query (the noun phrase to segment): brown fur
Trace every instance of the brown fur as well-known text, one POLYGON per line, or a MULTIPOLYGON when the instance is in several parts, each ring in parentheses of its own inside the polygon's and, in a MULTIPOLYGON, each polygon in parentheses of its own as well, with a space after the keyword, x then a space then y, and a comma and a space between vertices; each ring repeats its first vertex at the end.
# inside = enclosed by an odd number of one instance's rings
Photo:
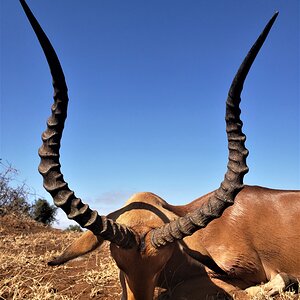
MULTIPOLYGON (((145 299, 152 299, 154 287, 159 286, 166 289, 165 296, 169 295, 170 299, 187 299, 192 300, 203 299, 207 296, 230 295, 255 285, 273 280, 280 273, 288 274, 289 278, 300 278, 300 237, 299 233, 300 223, 300 191, 282 191, 253 186, 247 186, 237 195, 234 205, 226 210, 221 218, 214 220, 206 227, 183 240, 158 249, 152 247, 149 240, 149 235, 145 235, 142 245, 143 249, 124 250, 111 243, 111 253, 121 271, 121 281, 123 289, 123 299, 134 300, 145 299)), ((126 225, 141 233, 149 232, 153 228, 187 213, 202 205, 209 198, 210 193, 184 206, 172 206, 157 196, 151 193, 140 193, 133 196, 122 209, 109 215, 118 222, 126 225)), ((87 231, 81 238, 68 248, 59 259, 63 262, 90 251, 102 243, 87 231)))

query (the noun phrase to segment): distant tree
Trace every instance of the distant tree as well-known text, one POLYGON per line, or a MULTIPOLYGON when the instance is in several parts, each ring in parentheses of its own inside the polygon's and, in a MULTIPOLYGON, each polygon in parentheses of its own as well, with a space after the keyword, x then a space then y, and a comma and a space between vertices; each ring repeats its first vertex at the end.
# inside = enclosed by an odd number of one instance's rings
POLYGON ((57 212, 57 208, 55 206, 51 205, 47 202, 47 200, 40 198, 36 200, 32 206, 31 215, 33 219, 44 224, 49 225, 53 224, 54 221, 56 221, 55 217, 57 212))
POLYGON ((24 182, 20 183, 16 178, 19 172, 9 164, 4 164, 0 158, 0 215, 11 213, 17 213, 21 215, 28 216, 30 212, 31 206, 28 201, 29 189, 27 185, 24 182))
POLYGON ((83 232, 82 228, 78 225, 70 225, 64 230, 68 231, 83 232))
POLYGON ((55 217, 57 209, 53 206, 48 203, 45 199, 41 199, 35 200, 33 205, 31 204, 29 199, 31 195, 32 196, 37 197, 31 190, 25 182, 21 182, 17 179, 18 175, 18 171, 14 168, 8 163, 4 163, 0 157, 0 216, 2 215, 14 213, 20 216, 26 217, 30 217, 37 221, 45 224, 50 225, 55 221, 55 217))

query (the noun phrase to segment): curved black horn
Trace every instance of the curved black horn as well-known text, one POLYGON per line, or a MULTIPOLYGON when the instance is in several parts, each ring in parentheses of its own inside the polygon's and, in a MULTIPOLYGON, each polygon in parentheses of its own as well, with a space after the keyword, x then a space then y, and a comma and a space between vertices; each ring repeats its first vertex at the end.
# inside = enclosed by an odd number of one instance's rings
POLYGON ((60 169, 61 165, 59 160, 60 156, 59 152, 61 139, 67 112, 68 99, 67 88, 63 71, 58 58, 49 40, 24 0, 19 0, 22 6, 43 50, 49 65, 53 81, 54 93, 54 103, 52 106, 52 114, 47 122, 47 128, 42 137, 43 143, 39 150, 41 161, 39 167, 39 171, 44 179, 44 187, 50 193, 53 198, 55 205, 63 209, 69 219, 75 220, 80 226, 91 230, 94 234, 112 242, 123 248, 131 248, 137 246, 139 243, 138 235, 132 230, 125 226, 119 224, 104 216, 99 216, 97 212, 90 209, 88 205, 83 203, 80 199, 75 196, 74 192, 70 190, 64 179, 60 169))
POLYGON ((196 231, 208 225, 213 220, 220 217, 226 208, 233 204, 236 195, 243 187, 243 177, 248 172, 248 168, 246 164, 246 158, 248 154, 245 144, 246 137, 242 131, 242 122, 240 119, 240 110, 239 105, 241 100, 240 96, 242 91, 244 82, 252 64, 254 61, 269 32, 278 14, 277 11, 270 20, 248 53, 233 80, 228 95, 226 103, 226 129, 228 141, 229 155, 228 169, 224 179, 219 188, 213 194, 208 201, 195 211, 166 224, 159 228, 154 229, 150 232, 152 245, 157 248, 175 240, 180 240, 187 236, 191 235, 196 231))

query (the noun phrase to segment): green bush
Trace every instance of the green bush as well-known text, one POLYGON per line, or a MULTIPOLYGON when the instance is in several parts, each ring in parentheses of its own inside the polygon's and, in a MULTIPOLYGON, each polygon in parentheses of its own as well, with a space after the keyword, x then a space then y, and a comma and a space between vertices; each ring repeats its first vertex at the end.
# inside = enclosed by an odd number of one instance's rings
POLYGON ((64 230, 68 231, 83 232, 82 228, 78 225, 70 225, 64 230))
POLYGON ((57 208, 55 206, 51 205, 44 199, 37 199, 32 206, 32 209, 31 214, 33 219, 44 224, 49 225, 53 224, 54 221, 56 221, 55 217, 57 212, 57 208))

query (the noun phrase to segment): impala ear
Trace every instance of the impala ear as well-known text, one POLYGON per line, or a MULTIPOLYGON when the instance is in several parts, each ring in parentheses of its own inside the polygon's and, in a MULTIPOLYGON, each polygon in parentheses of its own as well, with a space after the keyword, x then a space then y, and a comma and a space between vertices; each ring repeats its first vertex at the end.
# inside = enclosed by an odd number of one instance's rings
POLYGON ((53 266, 61 265, 69 261, 78 257, 86 254, 94 250, 103 244, 104 240, 104 239, 98 236, 96 236, 90 231, 86 231, 76 240, 69 246, 68 246, 60 256, 48 262, 48 265, 53 266))

